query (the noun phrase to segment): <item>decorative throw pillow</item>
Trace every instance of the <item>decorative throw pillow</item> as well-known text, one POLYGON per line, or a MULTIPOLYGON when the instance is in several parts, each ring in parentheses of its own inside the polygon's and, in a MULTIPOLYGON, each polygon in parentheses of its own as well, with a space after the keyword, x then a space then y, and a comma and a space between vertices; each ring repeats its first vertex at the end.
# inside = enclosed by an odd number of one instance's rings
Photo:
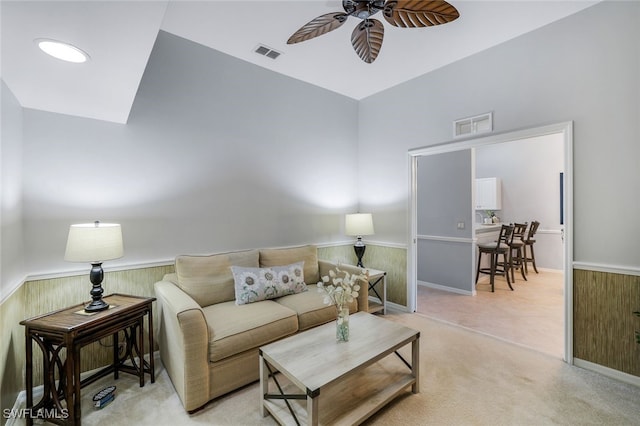
POLYGON ((289 265, 259 268, 231 266, 234 279, 236 302, 237 305, 251 303, 263 300, 276 298, 288 295, 307 291, 307 287, 304 281, 304 262, 300 262, 289 265))

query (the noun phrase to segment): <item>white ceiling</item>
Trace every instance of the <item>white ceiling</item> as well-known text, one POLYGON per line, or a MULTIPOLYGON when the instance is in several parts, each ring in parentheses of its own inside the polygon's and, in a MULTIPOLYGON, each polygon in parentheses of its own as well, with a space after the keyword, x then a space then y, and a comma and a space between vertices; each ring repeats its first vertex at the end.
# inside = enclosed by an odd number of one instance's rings
POLYGON ((374 64, 366 64, 359 59, 350 43, 351 33, 359 20, 352 17, 340 28, 317 38, 293 45, 286 45, 287 38, 305 23, 322 14, 342 10, 341 1, 290 0, 226 1, 2 1, 0 5, 2 46, 0 75, 23 107, 122 123, 126 123, 138 87, 158 31, 163 30, 282 74, 319 86, 355 99, 361 99, 577 12, 598 2, 578 0, 513 1, 449 0, 462 15, 455 22, 435 27, 409 29, 393 27, 380 17, 385 27, 384 43, 374 64), (89 53, 91 60, 83 64, 66 63, 42 54, 34 43, 35 38, 51 38, 71 43, 89 53), (283 53, 278 59, 273 60, 253 52, 259 43, 283 53))

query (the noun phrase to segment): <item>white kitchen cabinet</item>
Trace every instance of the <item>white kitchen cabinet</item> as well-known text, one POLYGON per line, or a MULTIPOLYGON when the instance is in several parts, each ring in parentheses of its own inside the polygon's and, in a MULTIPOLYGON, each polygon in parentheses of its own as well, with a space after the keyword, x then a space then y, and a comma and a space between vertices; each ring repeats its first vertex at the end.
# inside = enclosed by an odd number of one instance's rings
POLYGON ((501 179, 496 177, 492 177, 488 178, 480 178, 476 179, 476 192, 475 196, 476 200, 476 210, 501 210, 502 199, 501 188, 501 179))

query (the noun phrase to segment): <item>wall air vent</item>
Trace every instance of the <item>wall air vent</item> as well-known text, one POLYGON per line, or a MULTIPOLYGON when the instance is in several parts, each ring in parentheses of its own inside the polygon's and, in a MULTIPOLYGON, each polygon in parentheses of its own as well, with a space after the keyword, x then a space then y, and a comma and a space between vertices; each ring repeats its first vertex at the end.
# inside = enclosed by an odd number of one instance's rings
POLYGON ((254 49, 254 52, 259 54, 270 58, 275 60, 276 59, 281 55, 281 52, 279 52, 267 46, 260 44, 254 49))
POLYGON ((468 136, 473 134, 490 132, 493 130, 492 113, 491 112, 479 115, 456 120, 453 123, 453 137, 459 137, 468 136))

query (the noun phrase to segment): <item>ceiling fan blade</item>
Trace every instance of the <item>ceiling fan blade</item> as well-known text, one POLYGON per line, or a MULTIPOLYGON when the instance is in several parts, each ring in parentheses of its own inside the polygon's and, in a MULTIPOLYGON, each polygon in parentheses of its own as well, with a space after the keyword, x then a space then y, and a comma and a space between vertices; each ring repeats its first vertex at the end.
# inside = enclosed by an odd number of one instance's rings
POLYGON ((351 41, 355 51, 362 60, 367 63, 372 63, 377 57, 380 51, 382 45, 384 33, 384 28, 383 23, 375 19, 365 19, 355 28, 352 34, 351 41))
POLYGON ((288 39, 287 44, 292 44, 297 43, 311 39, 329 32, 343 25, 343 23, 347 20, 348 15, 342 12, 334 12, 332 13, 324 14, 314 19, 303 26, 288 39))
POLYGON ((385 4, 383 14, 386 20, 392 25, 399 27, 409 28, 424 27, 445 24, 459 18, 459 13, 455 7, 445 1, 439 0, 434 1, 418 0, 388 0, 385 4))

